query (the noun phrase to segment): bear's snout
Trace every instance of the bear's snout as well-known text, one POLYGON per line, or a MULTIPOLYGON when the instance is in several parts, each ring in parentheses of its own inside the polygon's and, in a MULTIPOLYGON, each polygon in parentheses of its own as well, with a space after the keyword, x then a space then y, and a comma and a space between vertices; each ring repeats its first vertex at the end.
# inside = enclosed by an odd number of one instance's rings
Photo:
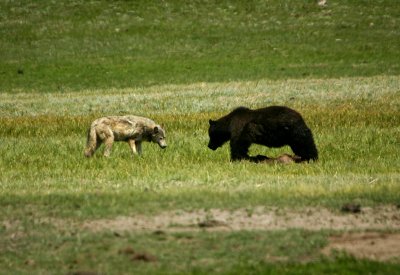
POLYGON ((208 148, 209 148, 214 151, 218 148, 218 147, 210 143, 208 144, 208 148))

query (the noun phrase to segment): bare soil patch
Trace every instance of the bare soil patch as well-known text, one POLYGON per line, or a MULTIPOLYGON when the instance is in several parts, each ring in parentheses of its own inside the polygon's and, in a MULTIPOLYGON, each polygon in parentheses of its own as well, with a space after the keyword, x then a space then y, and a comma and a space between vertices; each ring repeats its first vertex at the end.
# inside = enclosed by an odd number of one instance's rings
POLYGON ((166 211, 160 214, 151 216, 142 215, 128 216, 122 216, 111 219, 100 219, 83 222, 79 227, 92 231, 111 231, 115 232, 134 231, 190 231, 207 230, 215 231, 258 230, 282 230, 290 228, 296 228, 310 230, 321 230, 325 229, 334 230, 400 230, 400 209, 394 206, 387 206, 373 208, 365 207, 356 213, 342 213, 339 211, 333 211, 323 208, 307 208, 296 210, 290 209, 257 207, 250 209, 241 209, 233 211, 218 209, 190 211, 166 211))
POLYGON ((345 252, 357 258, 363 258, 380 261, 389 261, 400 260, 400 233, 396 233, 392 234, 388 233, 366 232, 360 233, 347 233, 340 235, 330 237, 329 241, 331 243, 322 250, 322 254, 330 256, 336 252, 345 252))
MULTIPOLYGON (((248 230, 285 230, 289 228, 295 228, 309 230, 331 230, 345 232, 329 238, 329 244, 320 252, 324 255, 329 256, 335 255, 335 252, 342 252, 352 255, 357 258, 363 258, 380 261, 400 261, 400 233, 386 233, 388 232, 400 232, 400 209, 395 206, 386 206, 371 208, 350 205, 346 205, 336 211, 320 208, 307 208, 295 210, 291 209, 257 207, 253 209, 242 209, 231 211, 219 209, 203 210, 189 212, 183 211, 167 211, 158 215, 150 216, 141 215, 94 220, 83 223, 80 227, 94 232, 109 230, 116 232, 137 231, 151 231, 155 234, 162 234, 166 232, 189 231, 225 231, 248 230)), ((139 256, 131 260, 154 261, 152 257, 148 258, 139 256)), ((279 258, 272 261, 286 261, 279 258)))
MULTIPOLYGON (((333 230, 333 234, 329 239, 328 245, 320 251, 323 255, 330 256, 335 255, 335 251, 344 252, 359 258, 365 258, 380 261, 393 261, 400 262, 400 208, 395 206, 367 207, 355 207, 347 205, 335 211, 324 208, 311 207, 299 209, 258 207, 231 211, 222 209, 187 211, 178 210, 174 211, 165 211, 156 215, 143 215, 121 216, 113 218, 89 220, 81 222, 54 218, 39 218, 36 222, 42 224, 51 224, 60 230, 86 230, 96 233, 111 231, 117 236, 126 232, 151 232, 157 235, 162 235, 169 232, 222 231, 257 230, 286 230, 290 228, 294 228, 314 231, 325 230, 333 230)), ((118 253, 134 262, 140 261, 145 262, 158 262, 156 257, 144 251, 137 251, 130 247, 127 247, 118 251, 118 253)), ((19 233, 19 222, 4 220, 0 224, 5 230, 5 234, 12 238, 19 238, 23 232, 19 233)), ((271 261, 285 261, 285 258, 278 258, 271 256, 271 261)), ((76 274, 87 274, 82 271, 76 271, 76 274)), ((26 262, 27 265, 35 263, 26 262)))

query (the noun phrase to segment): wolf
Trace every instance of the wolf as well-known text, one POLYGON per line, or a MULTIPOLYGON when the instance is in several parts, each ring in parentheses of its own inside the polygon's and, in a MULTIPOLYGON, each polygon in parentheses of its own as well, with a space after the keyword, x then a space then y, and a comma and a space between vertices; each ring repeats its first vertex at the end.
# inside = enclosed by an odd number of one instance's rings
POLYGON ((86 147, 84 153, 85 157, 91 157, 103 142, 105 146, 103 155, 106 157, 110 156, 111 151, 114 141, 124 141, 128 143, 134 155, 142 155, 142 142, 145 141, 157 143, 162 149, 167 147, 165 130, 162 127, 149 118, 131 115, 124 116, 110 116, 98 118, 92 122, 90 127, 88 130, 86 147))

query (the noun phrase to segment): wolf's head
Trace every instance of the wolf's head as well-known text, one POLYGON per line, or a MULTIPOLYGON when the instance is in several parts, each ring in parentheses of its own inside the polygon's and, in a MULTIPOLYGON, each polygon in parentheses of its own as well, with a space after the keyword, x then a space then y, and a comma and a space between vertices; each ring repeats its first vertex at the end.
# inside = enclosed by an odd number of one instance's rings
POLYGON ((163 149, 167 147, 165 132, 161 126, 157 125, 153 128, 152 136, 151 134, 151 140, 159 145, 163 149))

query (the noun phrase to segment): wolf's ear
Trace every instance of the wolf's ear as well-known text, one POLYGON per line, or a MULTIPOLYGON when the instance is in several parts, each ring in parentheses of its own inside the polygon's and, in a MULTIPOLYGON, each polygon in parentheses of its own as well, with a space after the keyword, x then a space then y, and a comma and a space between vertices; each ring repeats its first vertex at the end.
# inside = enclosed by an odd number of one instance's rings
POLYGON ((153 130, 156 135, 159 131, 159 130, 158 126, 155 126, 153 130))
POLYGON ((216 122, 210 119, 209 121, 209 125, 215 125, 216 122))

